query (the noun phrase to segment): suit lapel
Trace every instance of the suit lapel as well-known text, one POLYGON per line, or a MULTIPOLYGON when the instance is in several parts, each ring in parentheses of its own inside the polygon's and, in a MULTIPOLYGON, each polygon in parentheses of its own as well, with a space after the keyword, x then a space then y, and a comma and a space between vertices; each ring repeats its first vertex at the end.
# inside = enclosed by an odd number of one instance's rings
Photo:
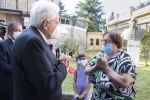
POLYGON ((36 28, 32 26, 29 27, 32 28, 32 29, 40 38, 47 47, 47 44, 40 33, 37 29, 38 28, 36 28))
POLYGON ((9 38, 7 38, 7 42, 10 48, 12 49, 13 43, 13 41, 9 38))
POLYGON ((53 58, 54 61, 57 66, 57 60, 55 56, 52 52, 48 45, 45 41, 40 33, 37 29, 38 28, 36 28, 32 26, 29 27, 40 37, 40 38, 43 42, 47 48, 47 52, 45 52, 50 54, 50 56, 47 55, 49 59, 53 58))

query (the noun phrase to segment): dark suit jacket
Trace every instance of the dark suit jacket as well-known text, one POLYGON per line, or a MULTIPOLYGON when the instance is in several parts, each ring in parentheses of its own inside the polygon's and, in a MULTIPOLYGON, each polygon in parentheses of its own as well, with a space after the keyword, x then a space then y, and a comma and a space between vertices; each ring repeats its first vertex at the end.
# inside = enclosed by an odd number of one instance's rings
POLYGON ((13 46, 12 53, 12 65, 14 84, 14 100, 62 100, 62 92, 61 85, 66 76, 67 73, 66 68, 64 64, 58 62, 54 55, 45 41, 37 29, 33 27, 29 27, 29 28, 23 31, 19 36, 15 42, 13 46))
POLYGON ((0 93, 12 94, 13 90, 13 83, 12 72, 11 59, 10 55, 11 57, 11 53, 13 42, 10 38, 8 38, 0 42, 0 93))

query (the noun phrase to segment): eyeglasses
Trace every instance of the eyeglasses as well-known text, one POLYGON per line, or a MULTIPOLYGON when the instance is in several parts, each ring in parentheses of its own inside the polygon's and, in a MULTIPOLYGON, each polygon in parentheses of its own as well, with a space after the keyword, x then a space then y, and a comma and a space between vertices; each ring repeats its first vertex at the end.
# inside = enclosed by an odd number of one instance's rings
POLYGON ((59 24, 60 23, 54 20, 50 20, 52 21, 47 21, 48 23, 52 25, 53 28, 56 28, 59 24), (51 24, 54 23, 56 24, 51 24))
POLYGON ((113 41, 109 39, 108 39, 102 39, 101 42, 104 43, 109 43, 113 41))
POLYGON ((57 24, 55 25, 59 25, 59 22, 54 20, 51 20, 50 23, 53 22, 57 24))

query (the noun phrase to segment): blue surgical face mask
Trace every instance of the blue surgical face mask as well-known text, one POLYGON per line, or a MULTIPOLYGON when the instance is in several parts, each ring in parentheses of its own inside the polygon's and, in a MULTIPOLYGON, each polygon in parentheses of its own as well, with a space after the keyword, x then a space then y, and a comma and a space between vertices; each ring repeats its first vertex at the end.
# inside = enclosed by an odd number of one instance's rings
POLYGON ((113 45, 111 44, 106 44, 104 46, 103 44, 102 52, 103 50, 106 54, 110 54, 113 50, 113 45))
POLYGON ((87 60, 78 60, 78 65, 82 67, 83 67, 87 64, 87 60))

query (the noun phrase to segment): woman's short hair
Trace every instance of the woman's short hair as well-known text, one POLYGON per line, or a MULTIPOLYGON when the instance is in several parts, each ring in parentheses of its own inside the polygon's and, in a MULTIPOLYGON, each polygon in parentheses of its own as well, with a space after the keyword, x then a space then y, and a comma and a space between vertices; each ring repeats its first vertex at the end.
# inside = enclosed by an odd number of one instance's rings
POLYGON ((37 28, 41 26, 44 20, 50 21, 54 19, 55 19, 58 14, 60 9, 59 9, 58 5, 55 4, 55 3, 45 0, 40 0, 36 2, 32 5, 32 7, 30 15, 30 25, 35 27, 37 28))
POLYGON ((104 37, 107 33, 108 34, 110 38, 115 45, 117 45, 117 47, 119 50, 122 46, 122 39, 120 34, 116 32, 111 31, 107 31, 106 33, 105 31, 104 37))

